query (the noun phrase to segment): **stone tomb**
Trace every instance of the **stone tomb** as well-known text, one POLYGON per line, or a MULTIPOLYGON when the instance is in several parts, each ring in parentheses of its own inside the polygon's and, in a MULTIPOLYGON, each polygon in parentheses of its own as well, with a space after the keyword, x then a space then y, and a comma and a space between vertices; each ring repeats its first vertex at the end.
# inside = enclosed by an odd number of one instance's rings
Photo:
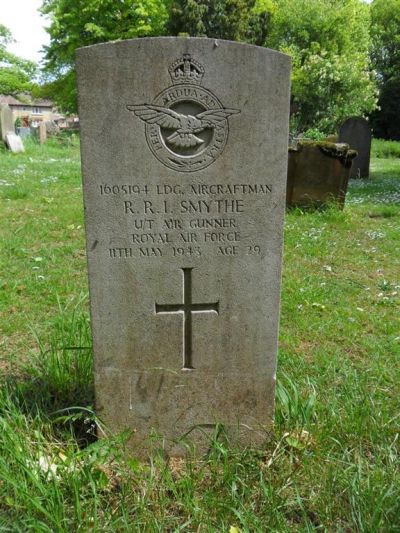
POLYGON ((325 206, 334 203, 343 209, 348 185, 350 171, 353 159, 356 155, 355 151, 350 149, 348 144, 333 143, 325 141, 299 141, 296 147, 289 148, 288 176, 287 185, 287 196, 286 201, 288 207, 312 208, 325 206))
POLYGON ((365 119, 361 117, 351 117, 344 122, 340 128, 339 135, 339 143, 345 143, 349 144, 351 149, 356 150, 358 154, 353 161, 350 173, 350 178, 368 178, 369 176, 370 157, 371 145, 371 128, 369 122, 365 119))
POLYGON ((131 444, 137 454, 144 456, 151 448, 148 437, 155 431, 168 454, 179 455, 185 450, 179 439, 185 436, 203 450, 218 423, 223 423, 234 444, 253 445, 264 441, 273 414, 280 293, 282 234, 286 185, 290 62, 287 56, 272 50, 231 42, 192 38, 152 38, 95 45, 77 51, 77 63, 87 245, 95 366, 96 409, 98 414, 113 431, 132 429, 131 444))
POLYGON ((0 140, 6 143, 6 135, 12 133, 10 134, 15 134, 14 125, 13 115, 10 107, 6 104, 0 104, 0 140))

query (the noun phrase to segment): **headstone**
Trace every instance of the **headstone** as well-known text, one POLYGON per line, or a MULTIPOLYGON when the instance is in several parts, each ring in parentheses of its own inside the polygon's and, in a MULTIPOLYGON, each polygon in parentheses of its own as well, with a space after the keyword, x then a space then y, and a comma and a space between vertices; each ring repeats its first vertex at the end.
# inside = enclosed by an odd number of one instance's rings
POLYGON ((9 133, 15 133, 13 116, 12 112, 10 108, 7 104, 0 104, 0 135, 1 141, 6 142, 6 135, 9 133))
POLYGON ((46 121, 45 124, 46 131, 48 135, 57 135, 60 131, 60 129, 58 125, 57 125, 55 121, 46 121))
POLYGON ((22 140, 19 136, 14 133, 7 133, 5 142, 7 147, 14 153, 24 152, 24 146, 22 140))
POLYGON ((325 141, 299 141, 296 147, 289 148, 289 157, 287 187, 287 206, 306 208, 322 207, 334 203, 338 206, 343 208, 348 185, 350 171, 353 159, 356 155, 355 151, 350 149, 348 144, 333 143, 325 141))
POLYGON ((28 137, 32 135, 32 132, 31 127, 18 127, 17 130, 18 135, 23 139, 23 138, 28 137))
POLYGON ((42 144, 46 142, 47 138, 47 132, 46 123, 42 122, 41 122, 38 127, 38 140, 39 144, 42 144))
POLYGON ((98 414, 113 431, 132 429, 131 445, 143 456, 151 446, 148 438, 153 430, 162 437, 166 453, 179 456, 185 450, 179 439, 185 435, 202 450, 219 422, 224 425, 234 444, 251 446, 264 441, 273 415, 280 289, 282 238, 287 161, 290 62, 288 56, 265 48, 201 38, 149 38, 96 45, 78 50, 77 63, 86 228, 95 365, 96 406, 98 414))
POLYGON ((341 127, 339 133, 339 142, 349 144, 351 149, 357 150, 358 154, 353 161, 350 173, 350 178, 368 178, 369 176, 370 157, 371 145, 371 128, 369 122, 365 119, 361 117, 351 117, 344 122, 341 127))

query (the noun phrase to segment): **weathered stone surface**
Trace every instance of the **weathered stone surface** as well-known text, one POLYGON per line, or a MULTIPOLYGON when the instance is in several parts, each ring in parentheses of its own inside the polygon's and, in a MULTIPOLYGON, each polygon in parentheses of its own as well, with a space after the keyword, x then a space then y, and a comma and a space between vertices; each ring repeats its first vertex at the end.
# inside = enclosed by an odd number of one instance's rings
POLYGON ((6 136, 5 142, 7 147, 14 153, 24 152, 24 146, 22 140, 19 136, 14 133, 7 133, 6 136))
POLYGON ((9 133, 15 133, 14 126, 14 122, 12 112, 10 108, 7 104, 0 104, 0 138, 4 143, 6 140, 6 135, 9 133))
POLYGON ((334 202, 343 207, 348 184, 350 170, 352 161, 357 153, 349 149, 348 144, 337 144, 328 142, 300 141, 296 147, 289 150, 288 178, 287 183, 287 207, 312 207, 323 206, 330 202, 334 202))
POLYGON ((368 178, 369 176, 370 157, 371 145, 371 128, 369 122, 365 119, 361 117, 351 117, 344 122, 341 127, 339 133, 339 142, 349 144, 351 149, 356 150, 358 154, 353 161, 350 173, 350 178, 368 178))
POLYGON ((30 127, 18 127, 17 129, 17 133, 22 139, 26 137, 28 137, 32 135, 32 128, 30 127))
POLYGON ((224 424, 234 443, 249 445, 263 441, 273 414, 280 288, 282 229, 285 201, 289 100, 289 58, 278 52, 242 44, 205 39, 159 38, 102 44, 78 50, 77 62, 87 243, 95 366, 96 404, 98 413, 113 430, 133 429, 131 444, 141 456, 151 447, 147 439, 153 429, 164 438, 165 452, 175 455, 185 450, 177 440, 187 434, 201 449, 219 421, 224 424))
POLYGON ((56 135, 60 132, 60 128, 59 127, 55 121, 46 121, 45 123, 46 133, 51 136, 52 135, 56 135))
POLYGON ((47 138, 47 130, 46 123, 42 122, 41 122, 38 127, 38 140, 39 144, 43 144, 46 142, 47 138))

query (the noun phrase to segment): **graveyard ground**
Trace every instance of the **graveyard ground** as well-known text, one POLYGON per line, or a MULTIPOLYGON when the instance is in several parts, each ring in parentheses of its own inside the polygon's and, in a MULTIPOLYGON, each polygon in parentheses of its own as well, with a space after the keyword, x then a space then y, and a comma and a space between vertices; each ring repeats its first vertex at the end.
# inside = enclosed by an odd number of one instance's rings
POLYGON ((238 452, 223 440, 223 431, 211 444, 210 454, 198 462, 189 455, 187 461, 164 462, 158 455, 146 466, 123 454, 124 435, 95 442, 93 434, 96 423, 107 434, 92 412, 93 393, 78 139, 49 142, 43 147, 28 142, 25 154, 15 155, 0 151, 0 328, 2 332, 0 343, 0 530, 25 532, 110 531, 193 531, 204 532, 327 531, 400 532, 399 426, 400 284, 400 162, 398 144, 385 151, 381 143, 375 143, 371 180, 352 182, 345 210, 304 213, 299 210, 287 213, 286 226, 276 417, 274 431, 263 449, 238 452))

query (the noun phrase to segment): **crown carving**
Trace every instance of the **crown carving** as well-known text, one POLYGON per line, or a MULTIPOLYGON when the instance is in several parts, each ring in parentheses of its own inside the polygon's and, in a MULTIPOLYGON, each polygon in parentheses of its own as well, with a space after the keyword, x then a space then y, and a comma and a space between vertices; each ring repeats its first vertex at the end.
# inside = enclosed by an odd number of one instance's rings
POLYGON ((184 54, 181 58, 177 60, 168 68, 173 84, 192 83, 197 84, 201 84, 202 79, 205 71, 203 66, 197 61, 192 58, 190 54, 184 54))

